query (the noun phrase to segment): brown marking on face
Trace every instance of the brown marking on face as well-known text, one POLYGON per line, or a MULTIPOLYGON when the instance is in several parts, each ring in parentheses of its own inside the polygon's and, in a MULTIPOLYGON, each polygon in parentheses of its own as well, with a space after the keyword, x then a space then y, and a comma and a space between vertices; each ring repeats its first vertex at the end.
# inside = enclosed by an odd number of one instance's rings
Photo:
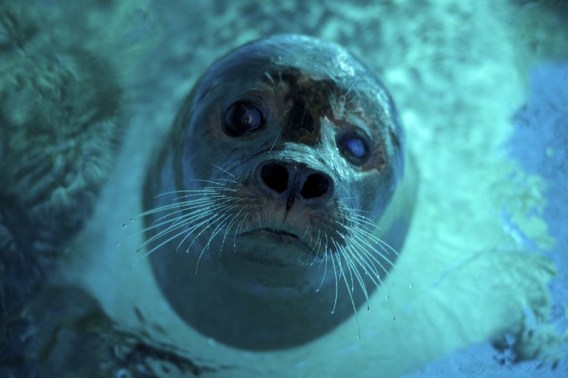
MULTIPOLYGON (((269 74, 270 77, 276 78, 285 86, 286 90, 284 100, 288 107, 286 119, 284 120, 282 135, 284 139, 312 146, 321 142, 321 119, 325 117, 333 118, 330 99, 341 90, 330 79, 315 79, 295 68, 288 68, 284 70, 275 72, 269 74)), ((275 85, 269 81, 265 83, 275 85)))
POLYGON ((383 134, 380 130, 385 129, 379 125, 389 121, 382 114, 378 114, 381 110, 370 99, 360 95, 352 89, 348 90, 330 78, 314 78, 302 70, 294 67, 288 67, 270 72, 263 76, 263 83, 271 87, 281 90, 283 95, 282 99, 286 108, 285 115, 282 124, 282 139, 311 146, 321 143, 322 137, 322 119, 328 119, 337 130, 338 135, 360 129, 356 124, 352 124, 345 116, 348 112, 354 115, 368 125, 375 125, 368 128, 370 134, 365 139, 368 144, 370 159, 357 167, 361 171, 366 172, 375 170, 381 172, 385 169, 388 158, 384 138, 392 137, 390 133, 383 134), (343 109, 339 113, 334 111, 334 107, 343 109))

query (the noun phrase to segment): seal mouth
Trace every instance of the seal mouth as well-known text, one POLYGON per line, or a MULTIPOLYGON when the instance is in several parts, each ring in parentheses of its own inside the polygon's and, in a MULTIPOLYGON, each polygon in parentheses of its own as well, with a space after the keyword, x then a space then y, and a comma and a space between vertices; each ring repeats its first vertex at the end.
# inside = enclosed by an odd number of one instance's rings
POLYGON ((296 234, 292 232, 284 230, 271 228, 260 228, 241 233, 241 236, 248 236, 259 235, 273 239, 278 242, 297 243, 307 244, 296 234))
POLYGON ((301 234, 295 232, 295 230, 267 227, 263 227, 245 231, 239 234, 245 244, 240 245, 245 248, 238 250, 238 254, 248 260, 266 266, 274 266, 282 268, 291 267, 295 268, 304 267, 311 262, 316 254, 308 242, 301 237, 301 234))
POLYGON ((309 243, 294 230, 289 230, 278 228, 264 227, 245 231, 238 235, 241 237, 259 239, 271 244, 274 244, 276 249, 285 248, 291 248, 304 251, 309 254, 314 253, 313 248, 309 243))

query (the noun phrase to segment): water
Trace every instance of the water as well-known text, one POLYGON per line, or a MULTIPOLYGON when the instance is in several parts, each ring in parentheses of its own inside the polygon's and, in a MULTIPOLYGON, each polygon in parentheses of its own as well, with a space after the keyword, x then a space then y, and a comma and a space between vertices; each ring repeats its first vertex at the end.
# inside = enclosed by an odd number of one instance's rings
MULTIPOLYGON (((24 180, 12 168, 26 156, 3 145, 0 169, 3 179, 0 195, 2 309, 5 317, 0 329, 0 376, 27 376, 38 370, 45 376, 139 376, 196 374, 207 376, 404 376, 566 376, 568 369, 566 350, 567 259, 568 237, 566 232, 568 111, 568 59, 566 7, 555 1, 506 3, 445 1, 401 1, 311 2, 287 1, 271 5, 248 1, 219 1, 155 3, 92 1, 73 6, 52 1, 31 1, 17 18, 24 21, 22 42, 31 57, 23 57, 14 49, 4 21, 0 41, 0 117, 2 142, 18 133, 5 125, 24 124, 37 105, 33 91, 12 85, 16 70, 12 62, 26 68, 17 75, 41 75, 49 64, 81 73, 82 61, 68 46, 81 45, 107 63, 96 63, 81 85, 117 84, 123 93, 120 101, 101 100, 79 101, 84 91, 71 92, 82 115, 88 106, 105 110, 115 104, 124 114, 106 113, 125 134, 116 159, 112 152, 88 147, 107 146, 96 138, 82 141, 79 158, 93 154, 115 166, 111 172, 104 163, 88 167, 83 186, 93 197, 76 197, 75 207, 65 207, 69 199, 55 194, 47 211, 36 203, 33 189, 50 180, 24 180), (151 270, 135 251, 143 242, 139 231, 140 195, 143 178, 183 99, 201 72, 215 59, 240 44, 272 33, 303 33, 338 42, 355 53, 377 71, 395 99, 406 129, 406 142, 420 170, 419 200, 410 236, 390 280, 356 318, 340 326, 333 334, 296 349, 262 353, 233 350, 188 328, 170 309, 154 282, 151 270), (67 213, 85 221, 65 222, 67 213), (33 32, 35 24, 47 29, 39 34, 33 32), (549 282, 552 269, 558 272, 549 282), (516 333, 521 324, 526 332, 516 333)), ((32 132, 19 137, 28 150, 43 143, 62 143, 39 138, 32 132)), ((61 101, 45 101, 38 114, 63 114, 61 101)), ((59 175, 61 162, 55 159, 51 166, 55 180, 74 180, 59 175)))

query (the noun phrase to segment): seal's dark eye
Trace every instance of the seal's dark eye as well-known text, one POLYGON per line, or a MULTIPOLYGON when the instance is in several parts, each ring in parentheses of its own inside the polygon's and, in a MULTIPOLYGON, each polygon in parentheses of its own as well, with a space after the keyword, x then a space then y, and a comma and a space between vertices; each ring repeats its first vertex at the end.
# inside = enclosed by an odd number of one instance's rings
POLYGON ((242 136, 259 128, 262 124, 264 120, 261 111, 255 106, 246 102, 237 102, 229 107, 225 114, 224 125, 224 129, 227 134, 231 136, 242 136))
POLYGON ((351 163, 356 165, 360 165, 366 162, 369 156, 369 149, 367 143, 364 138, 354 133, 349 133, 339 138, 337 142, 338 147, 341 154, 351 163))

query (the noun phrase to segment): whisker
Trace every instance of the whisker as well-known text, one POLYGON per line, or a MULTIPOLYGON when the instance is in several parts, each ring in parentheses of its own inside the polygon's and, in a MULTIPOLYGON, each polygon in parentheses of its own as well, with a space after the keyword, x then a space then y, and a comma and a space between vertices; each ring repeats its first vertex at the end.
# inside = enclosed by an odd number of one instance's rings
POLYGON ((233 253, 237 254, 235 253, 237 252, 236 248, 236 239, 237 235, 241 232, 239 231, 242 230, 242 227, 246 219, 247 218, 243 216, 242 220, 241 221, 237 227, 233 238, 233 253))
POLYGON ((241 213, 242 213, 244 209, 242 207, 241 210, 231 218, 230 222, 227 225, 224 236, 223 237, 221 245, 219 250, 219 254, 221 254, 222 251, 226 241, 228 234, 229 236, 230 231, 241 213))
MULTIPOLYGON (((324 274, 323 272, 322 278, 318 287, 316 290, 316 293, 320 291, 322 287, 326 277, 328 263, 327 259, 328 259, 328 246, 327 239, 328 241, 327 235, 324 235, 326 241, 324 245, 324 252, 323 256, 325 259, 324 274)), ((320 264, 324 260, 322 257, 322 261, 321 259, 320 264)))
POLYGON ((352 235, 350 239, 351 242, 358 247, 358 252, 359 254, 372 260, 372 262, 377 263, 386 274, 389 269, 386 269, 381 260, 377 258, 377 255, 389 263, 391 267, 395 264, 389 260, 391 259, 376 248, 383 248, 380 244, 375 245, 371 244, 369 240, 362 237, 359 233, 352 229, 352 235))
MULTIPOLYGON (((224 213, 219 214, 219 212, 214 213, 216 214, 215 218, 209 222, 209 223, 200 233, 195 236, 190 244, 186 250, 187 254, 195 242, 209 227, 217 222, 222 217, 224 213)), ((202 254, 200 254, 199 259, 200 259, 202 254)), ((235 208, 236 205, 231 206, 235 208)))
MULTIPOLYGON (((333 307, 332 306, 331 314, 334 314, 336 309, 338 297, 339 280, 338 275, 338 270, 336 266, 334 254, 335 253, 331 252, 327 254, 331 257, 332 265, 334 273, 335 285, 335 291, 333 307)), ((334 245, 336 244, 332 237, 331 241, 334 245)))
POLYGON ((165 220, 156 225, 153 225, 145 228, 141 231, 144 232, 156 229, 162 226, 168 225, 165 229, 159 232, 146 240, 141 246, 142 247, 146 246, 169 233, 173 232, 187 225, 195 222, 214 214, 214 211, 222 207, 223 205, 214 206, 205 208, 204 207, 204 211, 195 213, 191 212, 186 215, 181 217, 177 217, 171 220, 165 220))
POLYGON ((315 246, 312 247, 310 244, 310 249, 311 251, 315 251, 314 256, 314 257, 311 262, 307 268, 308 269, 312 267, 315 262, 319 257, 319 255, 321 244, 321 230, 318 230, 318 233, 315 245, 315 246))
POLYGON ((274 141, 269 150, 269 152, 272 152, 282 132, 283 128, 280 128, 277 135, 276 136, 274 141))
MULTIPOLYGON (((180 236, 186 234, 187 230, 185 229, 175 234, 164 241, 153 247, 142 255, 141 258, 143 259, 147 257, 151 254, 180 236)), ((136 251, 139 251, 146 246, 148 246, 149 242, 147 241, 136 251)), ((195 227, 201 226, 199 225, 201 224, 194 226, 195 227)), ((165 236, 163 235, 159 235, 159 237, 165 236)), ((168 232, 169 234, 169 229, 168 232)))
POLYGON ((200 210, 205 210, 209 211, 217 208, 223 205, 222 204, 216 205, 211 206, 211 202, 206 202, 202 203, 199 203, 195 206, 184 206, 180 208, 172 206, 171 209, 177 209, 176 211, 170 212, 152 221, 152 224, 149 226, 144 228, 142 231, 148 231, 154 229, 159 228, 165 225, 172 223, 172 226, 177 222, 185 220, 191 215, 198 216, 200 210), (181 213, 185 215, 181 216, 176 216, 181 213), (190 213, 188 213, 188 209, 192 209, 190 213))
POLYGON ((211 163, 212 166, 227 174, 232 177, 235 177, 235 175, 229 172, 223 168, 213 163, 211 163))
MULTIPOLYGON (((223 217, 217 217, 214 222, 210 223, 207 227, 203 229, 201 233, 203 233, 204 232, 214 224, 218 222, 219 222, 219 224, 213 231, 210 236, 208 241, 204 247, 203 247, 201 252, 198 257, 195 270, 195 274, 197 275, 199 265, 202 258, 205 252, 209 250, 209 248, 210 244, 220 230, 220 226, 223 226, 223 219, 231 215, 224 214, 226 215, 223 217)), ((199 236, 199 235, 194 239, 195 241, 199 236)))
MULTIPOLYGON (((357 326, 357 338, 360 339, 360 328, 357 309, 353 296, 352 292, 349 285, 346 275, 343 272, 343 266, 341 263, 341 259, 342 253, 332 254, 332 260, 335 256, 336 259, 341 273, 342 271, 343 281, 348 292, 349 297, 355 317, 357 326)), ((335 250, 340 250, 339 246, 340 247, 334 239, 332 239, 333 244, 337 249, 335 250)))
MULTIPOLYGON (((194 179, 191 181, 206 183, 205 187, 197 189, 174 190, 158 194, 155 198, 162 198, 166 196, 172 196, 172 203, 166 204, 149 209, 130 219, 130 223, 139 218, 148 218, 148 225, 139 231, 145 234, 154 233, 146 237, 137 250, 147 249, 137 261, 147 257, 175 240, 179 240, 175 249, 176 253, 189 241, 186 251, 187 254, 196 242, 207 232, 211 232, 198 257, 196 271, 203 254, 210 249, 213 242, 219 235, 223 235, 220 249, 221 251, 230 232, 238 223, 237 231, 242 227, 246 218, 241 216, 248 201, 255 200, 252 195, 239 196, 239 190, 234 186, 243 186, 234 176, 221 167, 213 165, 217 168, 231 175, 232 177, 213 180, 194 179)), ((236 240, 233 240, 233 248, 236 248, 236 240)))
MULTIPOLYGON (((351 274, 353 280, 353 276, 354 276, 362 291, 366 300, 368 301, 369 297, 366 285, 356 265, 352 258, 353 254, 347 252, 345 247, 343 246, 341 247, 343 254, 344 258, 351 274)), ((354 290, 353 281, 351 287, 352 293, 354 290)))
POLYGON ((396 256, 400 255, 398 251, 397 251, 386 242, 373 234, 364 229, 356 227, 355 229, 366 237, 367 237, 379 245, 384 252, 390 254, 391 252, 396 256))

